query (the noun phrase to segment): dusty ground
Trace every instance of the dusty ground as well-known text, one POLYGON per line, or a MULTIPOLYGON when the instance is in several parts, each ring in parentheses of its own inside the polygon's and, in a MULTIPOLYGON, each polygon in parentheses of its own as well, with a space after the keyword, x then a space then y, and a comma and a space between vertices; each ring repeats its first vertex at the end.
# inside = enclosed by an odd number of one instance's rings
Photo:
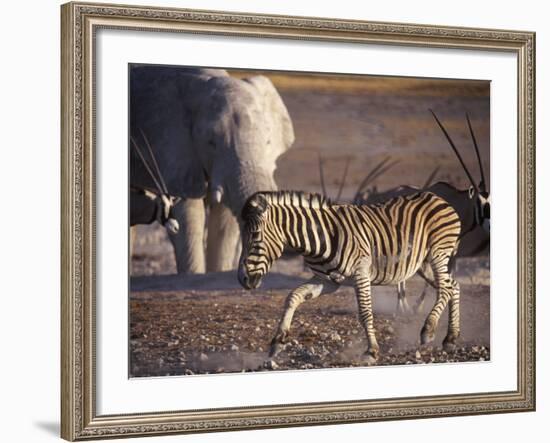
MULTIPOLYGON (((362 355, 365 349, 364 333, 357 319, 356 301, 351 288, 342 288, 338 292, 303 304, 294 316, 288 348, 273 360, 268 359, 267 350, 281 315, 286 294, 309 277, 299 259, 278 261, 261 289, 246 292, 238 285, 236 272, 185 277, 173 275, 176 271, 173 252, 163 229, 152 225, 139 228, 131 265, 130 324, 130 364, 132 376, 147 376, 283 369, 315 368, 363 365, 362 355)), ((434 109, 451 133, 474 177, 480 177, 464 115, 469 112, 480 148, 486 176, 490 178, 489 161, 489 83, 368 77, 348 77, 337 80, 315 76, 290 77, 270 74, 290 113, 296 134, 296 143, 278 160, 275 178, 280 189, 295 189, 317 192, 321 191, 318 164, 319 155, 325 159, 325 175, 330 198, 336 195, 346 160, 350 159, 349 171, 341 200, 352 200, 359 183, 376 164, 388 156, 400 163, 376 181, 379 190, 405 184, 421 185, 436 166, 441 168, 435 180, 444 180, 465 189, 469 183, 428 110, 434 109)), ((457 277, 461 285, 461 337, 458 351, 448 355, 441 350, 447 322, 445 312, 433 348, 420 349, 418 345, 420 331, 427 311, 435 299, 431 289, 422 314, 393 318, 396 296, 394 287, 374 287, 375 320, 381 352, 379 365, 489 360, 490 356, 490 322, 489 257, 459 260, 457 277)), ((414 279, 407 286, 412 305, 424 286, 421 281, 414 279)))
MULTIPOLYGON (((169 275, 133 277, 131 281, 132 291, 130 299, 130 352, 132 376, 152 376, 271 370, 361 366, 365 364, 362 355, 365 349, 364 332, 357 318, 356 303, 352 287, 343 287, 336 292, 305 303, 296 311, 287 348, 273 360, 268 357, 269 345, 282 312, 284 300, 290 289, 300 284, 309 274, 301 268, 300 259, 282 260, 265 280, 262 289, 247 292, 238 285, 235 272, 192 276, 169 275), (283 274, 291 267, 298 270, 297 275, 283 274)), ((461 302, 462 334, 457 352, 447 354, 441 348, 447 322, 445 313, 442 318, 432 347, 420 348, 419 343, 420 329, 436 294, 431 290, 421 313, 394 317, 396 297, 395 287, 374 287, 375 324, 381 349, 380 365, 474 361, 484 361, 490 359, 488 265, 485 259, 460 260, 458 265, 462 292, 461 302)), ((407 285, 412 306, 423 287, 422 280, 415 279, 407 285)))

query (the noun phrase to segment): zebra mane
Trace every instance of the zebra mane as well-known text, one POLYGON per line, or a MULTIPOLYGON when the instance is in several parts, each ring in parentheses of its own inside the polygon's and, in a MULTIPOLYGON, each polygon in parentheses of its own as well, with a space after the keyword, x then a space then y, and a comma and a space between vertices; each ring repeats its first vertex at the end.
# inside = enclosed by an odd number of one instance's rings
POLYGON ((329 208, 332 204, 330 199, 320 194, 297 191, 272 191, 270 192, 263 192, 261 193, 266 199, 271 206, 280 206, 301 207, 315 209, 329 208))
POLYGON ((244 206, 241 214, 242 220, 248 220, 264 212, 269 206, 274 207, 299 207, 315 209, 320 209, 332 207, 332 202, 326 197, 319 194, 299 191, 266 191, 256 193, 250 197, 244 206))

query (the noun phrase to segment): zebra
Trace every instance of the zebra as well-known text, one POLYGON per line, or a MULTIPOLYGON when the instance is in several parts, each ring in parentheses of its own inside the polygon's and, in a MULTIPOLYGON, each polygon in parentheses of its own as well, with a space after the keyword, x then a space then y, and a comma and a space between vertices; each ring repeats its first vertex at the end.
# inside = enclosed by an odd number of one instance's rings
MULTIPOLYGON (((384 202, 397 196, 409 195, 424 191, 432 192, 447 201, 455 210, 459 214, 462 224, 460 247, 457 253, 458 257, 477 255, 489 246, 490 236, 490 194, 487 189, 485 175, 476 138, 467 112, 466 119, 474 150, 478 162, 480 177, 479 184, 474 180, 457 148, 449 134, 435 113, 430 109, 431 113, 454 152, 471 184, 468 189, 462 190, 446 182, 439 182, 429 185, 435 176, 436 169, 430 176, 423 187, 401 186, 382 192, 365 193, 366 186, 360 186, 354 200, 358 204, 372 204, 384 202)), ((423 306, 428 286, 435 287, 435 283, 428 270, 418 272, 426 282, 425 286, 414 308, 414 312, 420 312, 423 306)), ((404 314, 411 311, 406 299, 405 281, 398 285, 398 298, 396 314, 404 314)), ((454 259, 451 263, 451 270, 454 270, 454 259)))
POLYGON ((437 324, 444 309, 449 302, 448 330, 443 345, 447 351, 454 350, 459 333, 459 285, 449 274, 448 265, 457 250, 461 225, 458 215, 448 203, 433 193, 426 192, 397 197, 384 203, 373 205, 333 204, 324 196, 295 191, 258 192, 250 197, 242 211, 242 250, 238 271, 239 282, 246 289, 257 288, 275 260, 279 258, 286 246, 299 252, 314 275, 310 280, 293 290, 287 297, 284 312, 270 347, 270 358, 280 352, 287 337, 294 312, 302 302, 333 292, 346 280, 351 280, 355 287, 359 311, 359 319, 366 333, 368 346, 365 354, 366 364, 373 364, 380 353, 374 328, 370 285, 393 285, 408 279, 426 262, 431 265, 437 282, 438 294, 435 304, 427 317, 421 332, 421 344, 433 341, 437 324))

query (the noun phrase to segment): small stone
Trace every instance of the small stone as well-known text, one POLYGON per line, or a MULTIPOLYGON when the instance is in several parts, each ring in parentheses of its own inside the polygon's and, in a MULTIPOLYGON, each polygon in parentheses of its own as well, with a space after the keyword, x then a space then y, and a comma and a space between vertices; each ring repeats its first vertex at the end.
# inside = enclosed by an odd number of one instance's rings
POLYGON ((192 370, 188 369, 186 369, 184 373, 186 375, 194 375, 194 372, 192 370))
POLYGON ((319 334, 319 338, 322 340, 326 340, 329 336, 326 332, 322 332, 319 334))
POLYGON ((230 350, 235 352, 238 351, 239 351, 239 347, 237 345, 233 344, 230 346, 230 350))
POLYGON ((419 350, 417 350, 415 356, 417 360, 419 360, 423 357, 422 356, 419 350))
POLYGON ((265 363, 265 367, 268 369, 275 370, 279 368, 279 365, 273 360, 269 360, 265 363))
POLYGON ((204 353, 201 353, 199 357, 199 360, 203 362, 208 360, 208 356, 204 353))
POLYGON ((341 341, 341 337, 338 333, 334 332, 330 335, 330 340, 335 341, 341 341))

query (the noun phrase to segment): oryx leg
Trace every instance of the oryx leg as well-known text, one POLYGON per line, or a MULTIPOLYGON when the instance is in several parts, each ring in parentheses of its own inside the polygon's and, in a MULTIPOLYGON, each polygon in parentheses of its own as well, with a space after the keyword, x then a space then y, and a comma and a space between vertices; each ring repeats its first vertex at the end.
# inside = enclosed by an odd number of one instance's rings
POLYGON ((129 253, 130 261, 131 261, 133 256, 134 242, 136 241, 137 235, 137 227, 135 226, 130 226, 129 241, 129 253))
POLYGON ((175 250, 175 254, 178 273, 187 273, 192 274, 205 272, 205 255, 204 238, 205 216, 204 200, 187 198, 178 203, 173 209, 173 213, 180 226, 178 233, 174 235, 169 235, 175 250))
POLYGON ((293 316, 296 310, 304 301, 313 299, 323 294, 334 292, 338 287, 338 285, 329 281, 321 280, 318 276, 313 278, 291 291, 286 300, 284 312, 277 329, 277 331, 272 341, 269 355, 272 357, 278 354, 282 349, 288 335, 293 316))
POLYGON ((365 353, 368 363, 374 363, 378 357, 379 349, 375 334, 371 292, 371 283, 368 271, 369 267, 367 263, 361 263, 355 272, 354 277, 354 281, 356 292, 356 296, 358 304, 359 315, 359 319, 366 333, 368 345, 368 347, 365 353))
POLYGON ((238 223, 235 217, 227 207, 221 203, 211 203, 209 208, 208 221, 208 230, 206 252, 206 272, 220 272, 235 269, 240 253, 240 231, 238 223))
POLYGON ((430 260, 437 288, 437 297, 434 306, 428 315, 421 333, 421 343, 425 344, 434 340, 436 328, 442 313, 451 299, 450 317, 447 336, 444 342, 445 347, 451 348, 454 344, 459 335, 459 289, 458 284, 451 276, 449 272, 449 265, 450 253, 447 251, 436 251, 430 254, 430 260))
POLYGON ((417 300, 413 309, 413 312, 417 314, 422 312, 428 287, 430 287, 430 286, 426 281, 423 289, 420 295, 417 300))
POLYGON ((407 314, 412 311, 406 298, 406 283, 407 282, 403 281, 398 283, 397 289, 398 291, 398 297, 396 311, 395 316, 407 314))

